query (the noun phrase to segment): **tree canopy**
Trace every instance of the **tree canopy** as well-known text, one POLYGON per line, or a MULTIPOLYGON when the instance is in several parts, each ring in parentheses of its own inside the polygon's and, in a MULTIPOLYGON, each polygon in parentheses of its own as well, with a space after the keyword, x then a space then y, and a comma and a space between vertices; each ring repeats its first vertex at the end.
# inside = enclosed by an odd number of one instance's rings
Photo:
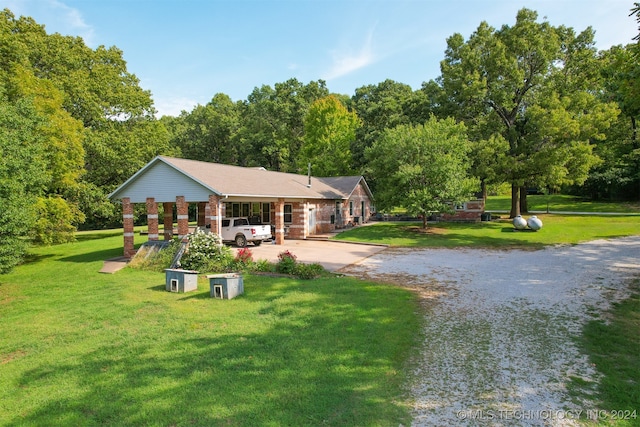
POLYGON ((432 116, 424 125, 402 125, 389 129, 365 151, 365 155, 371 175, 375 177, 376 203, 379 209, 405 208, 410 214, 419 215, 423 218, 423 228, 427 223, 427 217, 433 212, 452 212, 456 204, 469 200, 478 189, 478 181, 469 175, 471 146, 467 138, 465 126, 451 118, 440 120, 432 116))
POLYGON ((512 185, 512 217, 520 213, 519 196, 525 198, 525 186, 559 187, 564 184, 585 182, 589 169, 598 161, 592 154, 591 140, 603 138, 603 130, 608 127, 617 114, 615 104, 602 102, 589 88, 599 78, 592 30, 589 28, 577 36, 571 28, 551 26, 548 22, 537 22, 537 12, 522 8, 518 13, 514 26, 505 25, 496 30, 483 21, 466 42, 460 34, 455 34, 448 39, 445 57, 441 64, 442 73, 441 82, 448 99, 459 107, 458 118, 473 126, 474 121, 483 129, 476 133, 485 135, 485 139, 497 132, 508 142, 507 161, 499 164, 491 164, 489 168, 500 168, 499 176, 512 185))
POLYGON ((312 171, 315 176, 341 176, 354 174, 353 157, 350 149, 351 145, 355 140, 356 132, 360 124, 360 120, 354 112, 349 112, 345 106, 334 96, 330 96, 314 101, 304 119, 304 142, 299 154, 299 169, 303 169, 306 164, 312 164, 312 171))

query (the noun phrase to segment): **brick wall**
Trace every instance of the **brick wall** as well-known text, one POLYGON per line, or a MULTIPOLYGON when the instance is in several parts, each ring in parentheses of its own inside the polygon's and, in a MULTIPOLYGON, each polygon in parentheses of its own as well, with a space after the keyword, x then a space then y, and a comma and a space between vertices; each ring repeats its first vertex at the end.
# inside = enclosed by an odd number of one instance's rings
POLYGON ((441 219, 445 221, 475 222, 480 221, 481 219, 481 215, 484 211, 484 199, 475 199, 470 201, 469 201, 464 204, 464 209, 458 210, 452 215, 450 214, 442 214, 441 219))

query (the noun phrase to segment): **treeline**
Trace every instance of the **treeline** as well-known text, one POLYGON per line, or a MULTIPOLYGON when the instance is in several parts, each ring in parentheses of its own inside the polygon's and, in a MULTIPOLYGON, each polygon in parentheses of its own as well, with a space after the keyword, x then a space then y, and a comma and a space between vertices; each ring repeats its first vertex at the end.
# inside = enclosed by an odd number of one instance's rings
MULTIPOLYGON (((409 135, 429 134, 410 130, 446 118, 458 138, 462 129, 469 144, 465 173, 478 179, 483 189, 503 183, 512 185, 513 212, 526 209, 525 187, 560 189, 598 199, 640 199, 640 146, 635 125, 640 107, 640 49, 636 42, 598 52, 590 27, 578 34, 571 28, 539 22, 536 12, 524 9, 519 12, 514 25, 494 29, 483 22, 467 40, 457 33, 449 37, 441 66, 442 75, 416 90, 405 84, 389 80, 356 89, 354 95, 332 94, 323 80, 302 83, 296 79, 255 88, 245 100, 235 101, 223 93, 214 94, 210 102, 176 116, 157 119, 151 93, 140 87, 138 78, 128 71, 121 51, 114 47, 88 48, 81 38, 48 33, 30 17, 17 17, 7 8, 0 15, 0 273, 18 263, 30 240, 47 244, 70 241, 76 228, 114 227, 122 221, 118 205, 107 201, 107 195, 158 154, 245 166, 262 166, 271 170, 306 173, 308 162, 317 176, 363 174, 381 197, 376 204, 398 203, 398 193, 382 187, 394 181, 380 178, 385 162, 374 161, 376 153, 393 153, 380 145, 393 145, 404 128, 409 135)), ((637 2, 631 12, 638 16, 637 2)))

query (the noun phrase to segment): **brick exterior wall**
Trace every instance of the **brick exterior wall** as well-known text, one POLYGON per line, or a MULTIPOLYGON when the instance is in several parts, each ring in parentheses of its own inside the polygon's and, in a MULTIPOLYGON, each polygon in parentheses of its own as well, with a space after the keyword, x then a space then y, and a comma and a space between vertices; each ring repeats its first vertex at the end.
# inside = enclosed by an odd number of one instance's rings
POLYGON ((305 239, 308 234, 308 213, 307 202, 291 202, 292 208, 292 223, 284 225, 289 228, 288 229, 287 237, 294 239, 305 239))
POLYGON ((344 204, 344 213, 345 225, 368 222, 370 217, 370 200, 362 184, 359 184, 352 194, 350 199, 344 204), (353 212, 350 214, 350 204, 353 203, 353 212), (364 211, 363 213, 362 206, 363 201, 364 203, 364 211))
POLYGON ((317 234, 329 232, 335 230, 336 226, 335 221, 336 221, 335 214, 335 201, 318 200, 314 205, 316 218, 316 230, 315 230, 317 234), (332 216, 333 218, 333 224, 332 221, 332 216))
POLYGON ((460 210, 456 210, 453 215, 449 214, 442 214, 441 219, 445 221, 473 222, 479 222, 481 219, 481 215, 484 211, 484 199, 475 199, 465 203, 464 209, 460 210))

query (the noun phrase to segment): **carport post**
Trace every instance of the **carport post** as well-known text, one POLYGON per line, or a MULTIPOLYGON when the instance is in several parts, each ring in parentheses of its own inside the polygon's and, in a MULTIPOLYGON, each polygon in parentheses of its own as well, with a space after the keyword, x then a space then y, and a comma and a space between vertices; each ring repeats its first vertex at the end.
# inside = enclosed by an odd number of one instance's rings
POLYGON ((159 229, 158 212, 158 206, 154 198, 147 198, 146 201, 147 214, 148 236, 148 240, 152 240, 155 241, 159 239, 159 234, 158 227, 159 229))
POLYGON ((124 257, 130 258, 134 256, 136 252, 134 246, 134 228, 133 209, 133 205, 128 197, 124 197, 122 200, 123 218, 124 242, 124 257))
POLYGON ((209 206, 209 216, 210 228, 211 232, 215 232, 216 234, 221 235, 221 223, 219 215, 220 211, 220 199, 218 195, 211 194, 209 197, 208 208, 209 206))
POLYGON ((177 196, 176 199, 177 216, 178 226, 178 238, 181 239, 189 234, 188 213, 188 204, 185 200, 185 196, 177 196))
POLYGON ((197 207, 197 213, 198 217, 197 218, 197 226, 200 227, 205 227, 206 223, 205 214, 206 209, 205 207, 207 203, 205 202, 198 202, 197 207))
POLYGON ((164 215, 163 213, 164 236, 164 240, 171 240, 173 237, 173 202, 164 202, 163 205, 164 215))
POLYGON ((275 205, 275 239, 276 245, 284 245, 284 235, 285 231, 284 226, 284 198, 279 198, 275 205))

